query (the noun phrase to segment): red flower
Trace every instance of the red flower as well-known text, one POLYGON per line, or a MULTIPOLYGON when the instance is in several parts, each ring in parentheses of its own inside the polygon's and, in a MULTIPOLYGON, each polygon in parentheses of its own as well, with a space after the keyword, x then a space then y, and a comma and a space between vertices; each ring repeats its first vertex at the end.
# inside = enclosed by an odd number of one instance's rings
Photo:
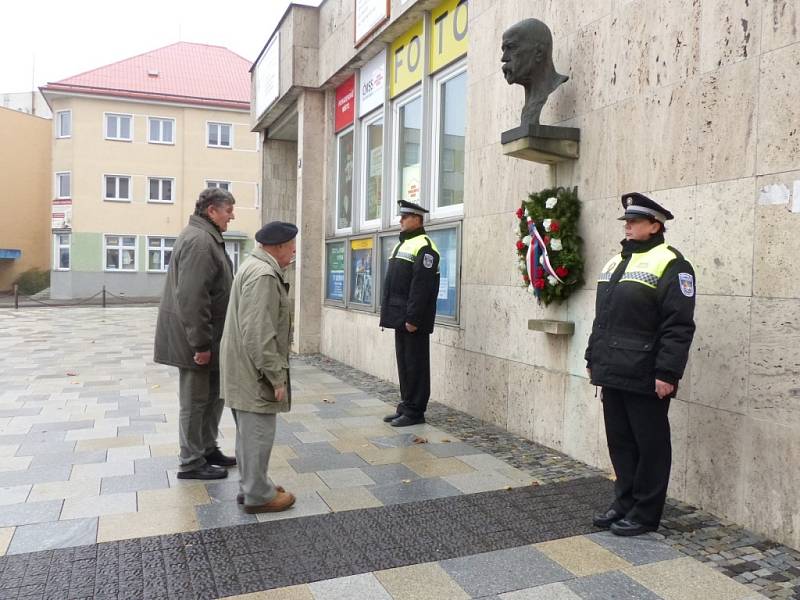
POLYGON ((543 278, 544 276, 544 268, 542 267, 536 267, 534 276, 537 278, 543 278))
POLYGON ((567 268, 562 265, 562 266, 557 267, 555 270, 556 275, 560 278, 564 278, 568 275, 569 271, 567 268))
POLYGON ((560 224, 556 221, 552 221, 550 227, 550 231, 553 232, 558 232, 560 228, 560 224))
POLYGON ((516 248, 520 251, 521 251, 526 247, 522 240, 518 240, 516 244, 516 248))
POLYGON ((544 235, 543 240, 545 244, 545 245, 549 246, 551 238, 549 236, 545 236, 544 235))
POLYGON ((522 219, 524 215, 524 211, 522 207, 521 207, 517 209, 516 214, 516 215, 518 219, 522 219))
POLYGON ((545 286, 545 280, 540 278, 538 278, 534 280, 533 284, 534 288, 539 289, 543 289, 545 286))
POLYGON ((529 279, 528 275, 523 275, 523 282, 524 280, 525 284, 529 284, 530 282, 530 277, 529 279))

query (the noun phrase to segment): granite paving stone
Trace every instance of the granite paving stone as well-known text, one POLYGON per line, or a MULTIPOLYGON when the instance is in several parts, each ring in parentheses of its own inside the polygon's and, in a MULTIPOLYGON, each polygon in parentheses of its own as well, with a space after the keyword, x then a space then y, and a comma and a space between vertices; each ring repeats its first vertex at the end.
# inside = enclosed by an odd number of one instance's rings
POLYGON ((213 503, 196 506, 197 521, 201 529, 208 529, 257 522, 256 516, 245 512, 241 507, 234 502, 226 502, 224 503, 213 503))
POLYGON ((95 451, 38 454, 32 457, 31 468, 61 466, 69 466, 79 464, 97 463, 105 461, 107 457, 107 450, 93 450, 95 451))
POLYGON ((360 468, 364 473, 378 485, 395 483, 415 480, 420 478, 420 476, 403 464, 388 464, 384 465, 373 465, 360 468))
POLYGON ((504 593, 499 595, 500 600, 581 600, 581 597, 567 587, 564 583, 559 582, 541 586, 504 593))
POLYGON ((78 429, 82 429, 93 428, 95 423, 94 420, 84 420, 80 421, 64 421, 48 423, 37 423, 31 426, 30 432, 63 431, 78 429))
POLYGON ((375 483, 363 470, 356 468, 347 468, 343 469, 322 470, 317 472, 318 475, 327 486, 331 488, 341 488, 359 486, 369 486, 375 483))
POLYGON ((100 479, 88 480, 57 481, 55 482, 37 483, 32 486, 28 498, 28 502, 32 502, 72 498, 83 497, 81 498, 92 497, 99 495, 101 482, 100 479))
POLYGON ((639 565, 678 558, 682 556, 679 552, 667 546, 651 535, 631 537, 620 537, 606 531, 587 536, 594 542, 605 548, 633 565, 639 565))
POLYGON ((60 466, 29 468, 23 471, 18 471, 0 472, 0 487, 6 487, 56 481, 65 481, 69 479, 72 467, 68 465, 58 465, 60 466))
POLYGON ((61 511, 60 520, 64 520, 97 517, 104 515, 134 512, 137 510, 137 498, 135 493, 126 493, 108 494, 99 496, 70 498, 65 500, 61 511))
POLYGON ((443 480, 459 490, 463 493, 474 493, 509 487, 519 485, 519 483, 498 473, 483 471, 461 474, 449 475, 442 477, 443 480))
POLYGON ((33 502, 5 505, 0 512, 0 527, 24 525, 49 521, 57 521, 62 508, 62 501, 58 500, 53 501, 33 502))
POLYGON ((30 492, 32 485, 18 485, 20 486, 0 487, 0 506, 21 503, 25 502, 30 492))
POLYGON ((370 574, 357 575, 312 583, 309 587, 316 600, 351 600, 355 598, 366 600, 392 600, 392 596, 384 589, 374 575, 370 574))
POLYGON ((292 468, 299 473, 307 473, 335 469, 358 468, 367 466, 367 463, 355 453, 347 453, 339 454, 338 451, 335 453, 320 453, 309 455, 303 455, 296 459, 289 459, 288 461, 292 468))
POLYGON ((100 494, 111 494, 168 488, 169 484, 167 473, 163 471, 158 472, 154 471, 127 475, 111 476, 103 477, 100 490, 100 494))
POLYGON ((422 479, 416 478, 395 483, 385 483, 368 487, 371 494, 385 505, 419 501, 461 495, 460 490, 442 479, 422 479))
POLYGON ((566 586, 584 600, 606 600, 610 598, 617 600, 662 600, 658 595, 638 583, 623 573, 613 571, 580 578, 565 582, 566 586))
POLYGON ((59 548, 68 548, 74 546, 81 546, 95 543, 97 534, 97 518, 87 518, 45 523, 34 524, 17 527, 8 550, 9 555, 44 551, 59 548))

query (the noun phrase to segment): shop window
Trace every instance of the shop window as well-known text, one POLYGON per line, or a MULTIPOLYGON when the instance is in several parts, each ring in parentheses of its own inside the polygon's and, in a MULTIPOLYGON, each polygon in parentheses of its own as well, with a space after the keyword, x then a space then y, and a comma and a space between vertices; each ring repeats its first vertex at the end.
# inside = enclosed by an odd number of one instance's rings
POLYGON ((352 128, 346 132, 339 135, 337 139, 337 184, 336 207, 336 231, 347 231, 351 229, 352 225, 353 174, 354 146, 354 134, 352 128))
POLYGON ((397 199, 403 199, 419 203, 421 198, 421 159, 422 137, 422 98, 419 94, 412 98, 401 102, 396 105, 396 121, 397 125, 395 153, 396 159, 396 187, 397 199))
POLYGON ((104 269, 107 271, 137 271, 136 258, 136 236, 104 235, 104 269))
POLYGON ((166 272, 167 270, 176 238, 168 237, 148 237, 148 270, 156 272, 166 272))
MULTIPOLYGON (((385 281, 388 264, 389 259, 393 250, 399 244, 399 239, 397 234, 393 234, 391 235, 383 236, 379 238, 380 242, 380 258, 379 281, 379 294, 383 293, 383 289, 382 287, 385 281)), ((381 296, 379 295, 377 299, 379 306, 381 301, 381 296)))
POLYGON ((464 196, 466 112, 467 75, 462 65, 458 70, 449 72, 436 80, 434 93, 436 111, 434 116, 436 161, 434 188, 434 216, 445 216, 462 213, 464 196))
POLYGON ((55 270, 62 271, 66 271, 70 269, 70 260, 71 238, 71 234, 55 234, 54 239, 54 245, 55 255, 54 260, 55 270))
POLYGON ((362 127, 363 140, 362 145, 363 163, 361 223, 363 228, 380 227, 383 180, 383 119, 381 115, 370 120, 365 120, 362 127))
POLYGON ((326 243, 326 269, 325 298, 330 301, 344 303, 345 272, 345 242, 342 241, 326 243))
POLYGON ((350 286, 349 299, 350 303, 371 307, 374 303, 374 239, 370 238, 354 239, 350 240, 350 286))
POLYGON ((427 234, 436 245, 440 254, 440 282, 437 300, 437 318, 448 321, 455 321, 458 317, 458 307, 459 301, 458 297, 459 287, 458 283, 460 270, 459 257, 459 226, 450 227, 428 230, 427 234))

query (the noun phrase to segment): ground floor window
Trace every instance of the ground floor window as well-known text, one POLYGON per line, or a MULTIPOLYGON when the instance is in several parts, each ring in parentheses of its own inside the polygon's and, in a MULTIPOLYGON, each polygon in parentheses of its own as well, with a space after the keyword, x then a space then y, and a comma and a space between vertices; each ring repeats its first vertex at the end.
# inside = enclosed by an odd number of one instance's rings
POLYGON ((351 303, 366 306, 373 306, 373 286, 374 242, 373 237, 350 240, 350 288, 349 299, 351 303))
POLYGON ((136 256, 136 236, 116 235, 104 235, 104 270, 109 271, 137 271, 136 256))
POLYGON ((70 263, 71 235, 59 233, 54 235, 54 270, 65 271, 70 269, 70 263))
POLYGON ((230 259, 233 268, 233 272, 236 273, 238 269, 240 262, 240 242, 228 240, 229 241, 225 241, 225 248, 228 255, 230 259))
POLYGON ((345 265, 345 241, 337 241, 326 244, 326 269, 325 296, 326 300, 340 303, 344 303, 345 265))
POLYGON ((148 237, 148 271, 163 272, 167 270, 176 238, 172 237, 148 237))

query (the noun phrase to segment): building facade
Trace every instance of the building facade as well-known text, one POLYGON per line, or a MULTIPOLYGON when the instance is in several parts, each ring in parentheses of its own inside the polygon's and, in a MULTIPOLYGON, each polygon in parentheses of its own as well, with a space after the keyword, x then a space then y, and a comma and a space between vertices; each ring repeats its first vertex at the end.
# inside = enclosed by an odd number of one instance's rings
POLYGON ((0 108, 0 130, 5 140, 14 141, 0 145, 0 172, 4 182, 4 192, 0 198, 0 208, 7 217, 0 222, 0 291, 9 291, 20 274, 29 269, 49 270, 50 265, 49 222, 50 202, 51 124, 49 120, 11 109, 0 108))
POLYGON ((51 298, 83 298, 97 293, 104 287, 113 294, 141 297, 160 296, 174 240, 187 222, 199 193, 208 186, 226 187, 236 197, 235 217, 224 237, 235 268, 253 246, 253 235, 260 226, 260 152, 258 136, 249 130, 249 62, 224 48, 182 42, 45 86, 41 88, 53 111, 51 182, 53 191, 51 298))
POLYGON ((394 201, 405 196, 432 210, 426 225, 443 253, 437 327, 432 339, 433 399, 597 466, 610 469, 599 399, 586 377, 583 355, 593 318, 596 276, 622 240, 620 194, 634 190, 651 195, 676 214, 666 239, 692 260, 698 279, 697 330, 688 369, 671 408, 674 456, 670 494, 800 548, 800 372, 797 342, 800 319, 800 269, 791 257, 800 252, 800 112, 795 101, 800 85, 792 75, 800 58, 799 8, 782 0, 743 3, 639 0, 564 2, 545 0, 325 0, 319 8, 291 5, 252 68, 254 129, 263 132, 265 215, 296 219, 299 224, 295 350, 320 352, 383 378, 396 381, 392 334, 378 327, 380 285, 388 250, 398 235, 394 201), (549 166, 504 156, 499 134, 519 124, 523 90, 507 85, 500 70, 501 36, 508 27, 529 16, 543 20, 553 30, 555 67, 571 78, 549 98, 541 123, 580 128, 580 158, 549 166), (540 307, 521 283, 515 247, 518 228, 515 212, 529 193, 553 186, 577 187, 583 204, 581 222, 587 282, 566 304, 540 307), (528 330, 528 320, 547 318, 575 323, 571 337, 528 330))

